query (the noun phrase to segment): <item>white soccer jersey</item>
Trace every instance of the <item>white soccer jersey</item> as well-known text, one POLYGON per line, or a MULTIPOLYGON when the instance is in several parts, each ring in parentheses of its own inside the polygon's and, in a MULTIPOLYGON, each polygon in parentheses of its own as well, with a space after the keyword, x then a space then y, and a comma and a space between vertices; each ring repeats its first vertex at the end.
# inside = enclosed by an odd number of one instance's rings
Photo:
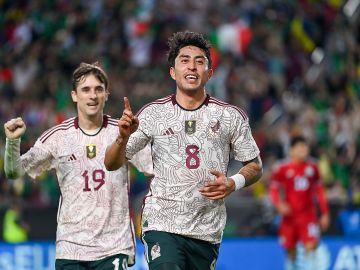
MULTIPOLYGON (((92 261, 120 253, 129 255, 133 260, 135 253, 135 240, 132 222, 130 217, 128 196, 129 184, 127 165, 115 171, 107 171, 104 165, 104 159, 106 147, 113 142, 118 133, 117 120, 104 116, 103 126, 97 134, 91 136, 84 134, 78 125, 78 118, 71 118, 43 133, 32 148, 25 154, 21 156, 22 165, 26 173, 33 178, 37 177, 44 170, 55 169, 61 193, 58 212, 56 244, 56 258, 73 260, 92 261)), ((139 170, 152 174, 152 165, 150 147, 146 147, 144 152, 140 152, 132 161, 139 170)))
POLYGON ((129 159, 150 141, 151 144, 155 175, 150 184, 150 190, 144 202, 142 218, 142 228, 144 232, 150 230, 165 231, 207 241, 213 243, 221 242, 222 234, 226 221, 226 212, 224 200, 211 200, 201 195, 198 189, 203 186, 205 182, 215 180, 214 176, 209 173, 210 170, 217 170, 226 174, 231 153, 237 161, 249 161, 258 156, 259 150, 253 138, 246 114, 238 108, 209 96, 208 95, 202 106, 195 110, 186 110, 176 103, 175 94, 145 105, 138 113, 140 124, 138 130, 130 136, 125 153, 129 159))

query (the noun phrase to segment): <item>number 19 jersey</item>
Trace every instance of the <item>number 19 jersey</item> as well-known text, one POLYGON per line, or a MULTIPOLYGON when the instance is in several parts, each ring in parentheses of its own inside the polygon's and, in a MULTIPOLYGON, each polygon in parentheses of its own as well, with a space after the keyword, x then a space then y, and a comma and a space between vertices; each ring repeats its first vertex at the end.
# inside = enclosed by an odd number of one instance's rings
MULTIPOLYGON (((128 263, 133 264, 135 252, 135 242, 132 222, 129 211, 129 183, 127 165, 115 171, 107 171, 104 165, 104 159, 106 147, 113 142, 113 138, 117 136, 118 132, 117 120, 104 116, 103 125, 97 134, 87 135, 78 127, 78 118, 71 118, 43 133, 32 148, 28 152, 21 156, 22 165, 26 173, 34 178, 46 170, 55 169, 61 194, 58 212, 56 244, 56 259, 64 259, 86 261, 93 261, 102 259, 109 256, 121 253, 127 255, 133 260, 128 263)), ((146 148, 132 159, 134 165, 141 171, 152 173, 152 163, 150 153, 150 148, 146 148)))
POLYGON ((203 104, 195 110, 185 110, 176 101, 174 94, 144 106, 137 114, 140 122, 138 130, 130 136, 125 153, 129 159, 140 149, 150 142, 152 150, 155 177, 151 180, 149 192, 144 201, 142 217, 142 226, 143 232, 153 230, 169 232, 214 243, 221 242, 222 234, 226 221, 226 212, 224 200, 211 200, 201 195, 198 190, 207 182, 214 180, 214 176, 210 174, 210 170, 218 170, 226 175, 231 154, 238 161, 249 161, 258 156, 259 150, 252 136, 247 116, 243 111, 236 107, 211 97, 207 96, 203 104))

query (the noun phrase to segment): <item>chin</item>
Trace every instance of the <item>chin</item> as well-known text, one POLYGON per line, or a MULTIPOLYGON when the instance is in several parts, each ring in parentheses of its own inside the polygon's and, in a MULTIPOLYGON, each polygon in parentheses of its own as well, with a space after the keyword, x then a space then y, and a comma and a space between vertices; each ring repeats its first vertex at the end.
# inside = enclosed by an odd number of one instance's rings
POLYGON ((190 87, 186 88, 183 88, 184 91, 189 93, 193 93, 197 92, 202 88, 196 87, 190 87))
POLYGON ((90 112, 87 112, 87 116, 89 117, 93 117, 98 115, 101 113, 98 111, 94 112, 94 111, 90 112))

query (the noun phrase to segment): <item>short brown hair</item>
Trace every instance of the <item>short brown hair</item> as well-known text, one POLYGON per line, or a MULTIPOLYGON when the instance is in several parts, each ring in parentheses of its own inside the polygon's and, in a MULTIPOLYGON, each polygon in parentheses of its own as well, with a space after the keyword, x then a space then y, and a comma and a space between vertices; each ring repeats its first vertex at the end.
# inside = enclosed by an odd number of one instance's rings
POLYGON ((75 69, 75 70, 72 75, 72 84, 73 90, 75 90, 82 78, 87 75, 92 74, 102 83, 105 85, 105 89, 108 90, 109 82, 108 77, 107 75, 98 62, 95 62, 91 64, 83 62, 75 69))

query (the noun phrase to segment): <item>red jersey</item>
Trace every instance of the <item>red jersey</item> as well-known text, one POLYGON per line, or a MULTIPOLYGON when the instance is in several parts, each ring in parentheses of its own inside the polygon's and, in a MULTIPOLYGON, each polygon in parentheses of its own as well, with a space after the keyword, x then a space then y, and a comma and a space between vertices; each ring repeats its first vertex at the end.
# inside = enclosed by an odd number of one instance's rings
POLYGON ((317 163, 313 160, 309 160, 299 163, 288 160, 278 164, 274 169, 271 177, 270 190, 270 196, 272 201, 276 206, 279 202, 282 190, 283 199, 282 200, 289 204, 292 210, 291 212, 291 216, 299 216, 303 215, 316 216, 317 212, 316 203, 319 203, 320 209, 323 214, 328 212, 328 208, 327 201, 325 196, 322 182, 317 163))

